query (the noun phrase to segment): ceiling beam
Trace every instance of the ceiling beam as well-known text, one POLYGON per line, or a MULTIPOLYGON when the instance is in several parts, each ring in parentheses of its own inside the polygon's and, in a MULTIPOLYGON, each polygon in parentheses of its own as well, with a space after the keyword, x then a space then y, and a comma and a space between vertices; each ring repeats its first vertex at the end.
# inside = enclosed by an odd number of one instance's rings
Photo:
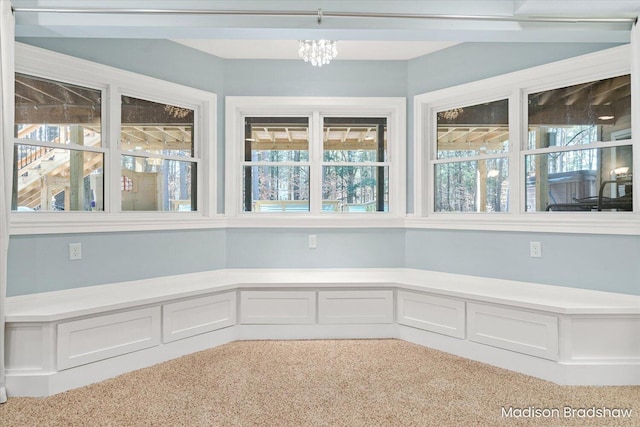
POLYGON ((226 39, 293 40, 322 38, 337 40, 398 40, 407 41, 494 42, 508 40, 512 42, 577 42, 628 43, 630 38, 629 33, 638 11, 630 6, 620 9, 606 6, 618 1, 596 2, 572 2, 571 13, 556 14, 544 13, 544 3, 537 2, 537 9, 528 7, 529 13, 524 13, 521 5, 515 14, 513 1, 499 0, 467 1, 412 1, 380 2, 345 0, 338 2, 300 0, 295 2, 296 9, 290 10, 286 2, 232 1, 216 1, 216 9, 202 8, 204 2, 184 0, 172 3, 175 9, 159 6, 157 2, 129 0, 124 8, 120 2, 93 0, 90 7, 69 8, 69 0, 50 0, 45 3, 28 0, 11 0, 16 17, 16 37, 134 38, 161 39, 226 39), (600 3, 597 14, 591 13, 592 4, 600 3))

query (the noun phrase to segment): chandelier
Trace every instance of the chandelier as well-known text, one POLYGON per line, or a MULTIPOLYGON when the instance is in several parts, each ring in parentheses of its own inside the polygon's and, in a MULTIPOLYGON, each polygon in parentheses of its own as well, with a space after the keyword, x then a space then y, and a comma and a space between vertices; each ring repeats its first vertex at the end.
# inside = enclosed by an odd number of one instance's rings
POLYGON ((336 41, 326 40, 301 40, 299 43, 299 56, 306 62, 311 62, 312 65, 320 67, 324 65, 329 64, 331 60, 337 56, 337 52, 336 41))

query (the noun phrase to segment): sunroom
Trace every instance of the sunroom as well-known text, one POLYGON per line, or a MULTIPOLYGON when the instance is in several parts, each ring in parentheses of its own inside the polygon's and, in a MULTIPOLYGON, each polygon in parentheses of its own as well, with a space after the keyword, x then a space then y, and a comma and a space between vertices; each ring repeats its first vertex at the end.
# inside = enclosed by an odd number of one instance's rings
POLYGON ((3 276, 0 298, 6 366, 1 367, 9 394, 43 397, 186 354, 238 340, 397 338, 563 384, 600 385, 640 385, 640 202, 633 194, 638 168, 640 36, 636 26, 638 2, 614 1, 588 5, 533 0, 455 4, 451 2, 387 2, 371 10, 375 2, 296 2, 295 10, 284 10, 283 2, 216 3, 216 9, 198 2, 147 9, 148 2, 129 2, 125 7, 102 2, 71 9, 66 2, 2 2, 3 165, 3 276), (337 39, 337 56, 318 68, 298 57, 300 40, 337 39))

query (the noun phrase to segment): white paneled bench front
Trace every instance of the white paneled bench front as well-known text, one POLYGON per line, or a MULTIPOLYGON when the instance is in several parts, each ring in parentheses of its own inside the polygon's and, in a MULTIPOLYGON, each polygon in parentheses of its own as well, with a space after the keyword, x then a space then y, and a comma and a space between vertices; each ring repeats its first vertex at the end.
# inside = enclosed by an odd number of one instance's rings
POLYGON ((272 339, 391 338, 401 339, 563 384, 602 385, 640 385, 640 296, 628 295, 410 269, 269 269, 231 270, 227 269, 95 286, 7 298, 6 319, 6 367, 8 391, 12 396, 46 396, 239 339, 272 339))

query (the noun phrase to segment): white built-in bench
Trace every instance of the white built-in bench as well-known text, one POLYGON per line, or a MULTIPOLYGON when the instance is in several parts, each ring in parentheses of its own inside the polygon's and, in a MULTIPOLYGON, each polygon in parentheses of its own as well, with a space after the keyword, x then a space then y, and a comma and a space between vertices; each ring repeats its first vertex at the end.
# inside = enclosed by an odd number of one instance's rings
POLYGON ((231 270, 227 269, 42 293, 7 298, 6 310, 6 366, 8 393, 14 396, 46 396, 236 340, 265 339, 397 338, 563 384, 598 385, 640 385, 640 296, 629 295, 409 269, 285 269, 231 270))

